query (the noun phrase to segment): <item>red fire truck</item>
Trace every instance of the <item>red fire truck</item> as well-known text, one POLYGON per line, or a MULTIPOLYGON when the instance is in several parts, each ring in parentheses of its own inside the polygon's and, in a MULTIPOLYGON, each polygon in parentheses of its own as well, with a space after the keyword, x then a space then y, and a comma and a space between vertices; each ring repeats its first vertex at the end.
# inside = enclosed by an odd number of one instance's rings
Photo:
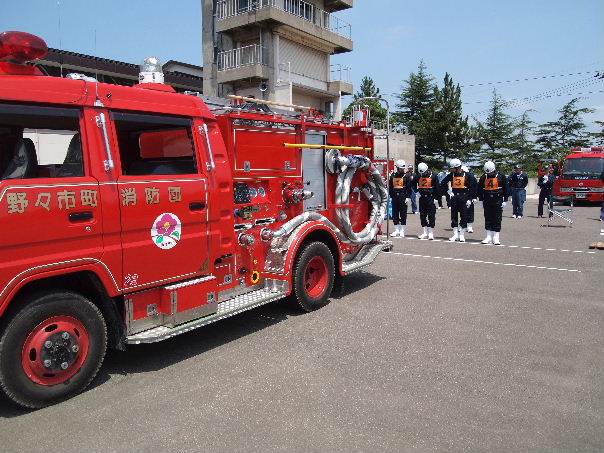
POLYGON ((379 173, 371 164, 373 137, 365 125, 328 121, 309 110, 279 109, 252 99, 206 100, 196 93, 180 94, 162 83, 162 75, 150 59, 138 85, 129 87, 100 83, 89 77, 73 74, 63 78, 43 76, 31 62, 44 56, 47 48, 43 40, 25 32, 0 33, 0 229, 3 239, 0 245, 0 387, 9 398, 24 407, 37 408, 74 396, 89 384, 101 366, 107 347, 120 348, 133 344, 157 342, 276 300, 287 297, 306 312, 325 306, 333 289, 341 287, 344 277, 371 264, 379 253, 392 244, 378 239, 387 204, 387 191, 379 173))
POLYGON ((602 171, 604 171, 604 148, 600 147, 582 148, 571 148, 571 153, 565 157, 559 165, 559 174, 554 185, 554 195, 559 196, 573 196, 575 200, 581 201, 598 202, 604 201, 604 187, 601 178, 602 171))

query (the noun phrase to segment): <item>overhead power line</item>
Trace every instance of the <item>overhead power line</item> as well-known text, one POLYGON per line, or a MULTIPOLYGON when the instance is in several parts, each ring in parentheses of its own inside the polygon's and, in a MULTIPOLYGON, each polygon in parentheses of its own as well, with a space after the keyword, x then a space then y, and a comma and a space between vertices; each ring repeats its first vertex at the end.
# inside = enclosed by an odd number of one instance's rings
POLYGON ((521 82, 526 81, 541 80, 545 79, 562 77, 566 77, 590 74, 595 74, 595 77, 602 78, 604 79, 604 70, 595 70, 593 71, 586 71, 562 74, 554 74, 538 76, 529 77, 525 77, 514 79, 496 81, 484 82, 477 82, 461 84, 460 87, 474 87, 494 85, 521 82))

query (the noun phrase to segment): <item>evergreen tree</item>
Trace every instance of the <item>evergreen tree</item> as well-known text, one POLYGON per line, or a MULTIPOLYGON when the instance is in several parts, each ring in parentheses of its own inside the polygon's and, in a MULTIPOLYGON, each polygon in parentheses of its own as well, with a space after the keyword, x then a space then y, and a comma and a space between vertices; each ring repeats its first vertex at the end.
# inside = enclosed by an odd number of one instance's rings
POLYGON ((411 73, 408 79, 403 82, 403 87, 402 91, 398 97, 397 110, 394 115, 395 121, 406 128, 409 133, 415 135, 416 151, 416 162, 420 162, 424 155, 429 156, 435 154, 430 147, 430 136, 431 120, 434 116, 433 104, 434 98, 434 88, 433 77, 428 74, 426 66, 422 60, 419 65, 416 73, 411 73))
POLYGON ((595 123, 599 126, 600 130, 599 132, 589 133, 592 138, 595 145, 600 146, 604 146, 604 121, 595 121, 595 123))
POLYGON ((543 151, 543 156, 547 158, 560 159, 567 153, 570 148, 589 145, 589 134, 586 129, 586 125, 583 120, 583 115, 594 112, 588 108, 577 108, 578 98, 574 98, 560 108, 558 112, 560 116, 556 121, 552 121, 541 125, 536 133, 537 137, 536 141, 541 147, 543 151))
POLYGON ((534 131, 534 123, 530 117, 528 109, 519 117, 515 123, 515 131, 512 140, 512 149, 510 152, 508 165, 503 164, 506 171, 511 170, 512 163, 519 163, 523 165, 525 169, 536 168, 537 162, 539 158, 539 152, 536 148, 534 143, 531 138, 534 131))
POLYGON ((376 99, 359 101, 360 99, 368 97, 381 97, 379 88, 376 87, 375 83, 371 77, 366 76, 361 80, 361 85, 358 92, 353 96, 353 100, 343 112, 344 117, 352 115, 353 106, 358 105, 369 106, 371 121, 375 123, 385 123, 386 121, 387 111, 380 101, 376 99))
POLYGON ((427 110, 431 126, 428 131, 430 135, 427 139, 428 145, 434 152, 434 158, 438 157, 444 165, 448 159, 455 157, 465 160, 471 131, 468 122, 468 117, 463 117, 461 97, 461 89, 459 85, 455 85, 450 75, 446 72, 441 90, 436 85, 433 90, 433 107, 427 110))
POLYGON ((487 118, 484 123, 477 121, 477 141, 481 145, 479 150, 473 157, 482 162, 486 160, 492 160, 499 164, 511 164, 511 151, 514 146, 513 140, 514 130, 514 121, 505 111, 506 103, 498 94, 494 88, 487 118))

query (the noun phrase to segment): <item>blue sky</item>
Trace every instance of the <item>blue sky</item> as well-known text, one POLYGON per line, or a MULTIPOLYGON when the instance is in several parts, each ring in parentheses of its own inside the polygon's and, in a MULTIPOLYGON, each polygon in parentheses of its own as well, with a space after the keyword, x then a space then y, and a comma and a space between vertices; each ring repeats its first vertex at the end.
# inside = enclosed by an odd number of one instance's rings
MULTIPOLYGON (((557 109, 574 94, 604 90, 604 80, 595 80, 593 71, 604 70, 604 0, 598 0, 457 0, 356 0, 354 10, 337 13, 340 18, 351 23, 355 48, 352 53, 333 57, 333 62, 351 66, 355 87, 364 75, 372 76, 384 95, 400 91, 401 83, 422 59, 439 82, 447 71, 462 85, 465 112, 482 119, 493 86, 507 99, 533 97, 530 101, 516 102, 508 113, 519 116, 524 110, 533 109, 532 116, 539 122, 555 119, 557 109), (493 82, 543 76, 557 76, 536 80, 478 86, 467 86, 476 83, 493 82), (545 97, 544 93, 563 95, 545 97)), ((201 0, 175 0, 168 2, 153 0, 29 0, 11 1, 5 0, 0 18, 0 30, 17 29, 39 34, 53 47, 136 63, 148 55, 157 55, 165 61, 172 59, 201 65, 201 0)), ((604 93, 585 94, 580 105, 597 109, 589 119, 604 120, 604 93)))

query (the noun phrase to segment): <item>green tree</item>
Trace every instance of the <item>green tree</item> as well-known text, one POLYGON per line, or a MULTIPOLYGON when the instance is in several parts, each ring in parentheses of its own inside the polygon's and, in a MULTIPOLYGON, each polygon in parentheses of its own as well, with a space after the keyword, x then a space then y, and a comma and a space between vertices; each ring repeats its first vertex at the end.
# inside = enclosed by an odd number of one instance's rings
POLYGON ((513 163, 519 163, 523 165, 525 169, 529 169, 536 168, 539 156, 539 152, 536 147, 532 139, 534 131, 534 123, 530 117, 529 112, 532 110, 526 110, 515 122, 514 127, 515 131, 512 137, 512 145, 509 156, 508 162, 503 163, 503 166, 506 171, 510 171, 513 163))
POLYGON ((604 146, 604 121, 595 121, 595 122, 599 127, 600 131, 592 133, 589 134, 592 138, 595 145, 600 146, 604 146))
POLYGON ((433 105, 426 110, 430 126, 428 130, 430 134, 427 138, 427 145, 432 150, 434 159, 438 158, 444 165, 448 159, 455 157, 465 160, 471 135, 468 118, 463 116, 461 96, 461 89, 459 84, 455 85, 450 75, 446 72, 441 90, 436 85, 433 89, 433 105))
POLYGON ((426 66, 422 60, 418 66, 417 72, 410 74, 408 79, 404 81, 402 91, 398 96, 397 110, 394 115, 394 119, 396 123, 404 126, 410 134, 415 135, 416 150, 415 152, 416 162, 422 161, 422 156, 433 156, 434 152, 430 145, 431 140, 430 133, 435 113, 433 108, 434 96, 434 85, 433 78, 427 71, 426 66))
POLYGON ((536 133, 537 141, 543 151, 542 155, 547 158, 560 159, 567 153, 570 148, 582 146, 589 146, 590 139, 590 135, 587 131, 586 125, 583 119, 584 114, 592 113, 594 110, 587 108, 579 108, 577 105, 580 99, 574 98, 558 110, 559 118, 555 121, 547 122, 541 125, 536 133))
POLYGON ((514 121, 505 111, 506 104, 494 88, 488 112, 488 115, 485 122, 477 121, 476 138, 480 148, 473 157, 478 161, 492 160, 497 163, 502 164, 510 164, 511 152, 514 146, 514 121))
POLYGON ((379 88, 375 84, 375 83, 371 77, 367 76, 363 77, 359 91, 353 96, 353 100, 343 112, 343 116, 351 116, 354 105, 365 105, 369 107, 371 119, 374 123, 383 123, 386 121, 387 111, 377 99, 360 101, 360 99, 368 97, 381 97, 379 88))

